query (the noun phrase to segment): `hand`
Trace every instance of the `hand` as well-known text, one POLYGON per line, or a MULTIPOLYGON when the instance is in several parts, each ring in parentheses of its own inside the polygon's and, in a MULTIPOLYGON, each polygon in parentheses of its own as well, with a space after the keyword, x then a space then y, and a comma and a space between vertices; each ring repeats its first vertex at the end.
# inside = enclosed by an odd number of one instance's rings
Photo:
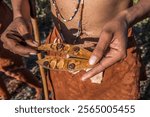
POLYGON ((19 18, 15 18, 14 20, 8 27, 2 35, 1 38, 1 40, 3 43, 4 48, 7 49, 16 54, 18 54, 25 57, 29 57, 29 55, 36 55, 37 53, 38 52, 34 49, 32 48, 38 47, 38 43, 34 41, 33 42, 32 34, 31 36, 32 32, 31 24, 25 20, 21 17, 17 17, 19 18))
POLYGON ((90 65, 94 65, 97 64, 94 68, 85 74, 83 75, 82 79, 83 81, 94 76, 114 64, 120 60, 124 59, 126 57, 127 39, 127 34, 128 26, 125 15, 119 14, 119 15, 112 19, 112 20, 105 24, 101 32, 100 36, 99 41, 95 49, 92 54, 91 58, 89 59, 89 63, 90 65))

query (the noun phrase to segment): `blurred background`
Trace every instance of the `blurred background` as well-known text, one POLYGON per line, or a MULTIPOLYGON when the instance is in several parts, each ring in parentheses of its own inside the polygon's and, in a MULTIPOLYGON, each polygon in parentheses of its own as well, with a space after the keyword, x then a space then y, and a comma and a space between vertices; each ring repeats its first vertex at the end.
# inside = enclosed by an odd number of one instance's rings
MULTIPOLYGON (((142 69, 146 74, 147 79, 145 79, 142 81, 140 81, 140 89, 141 97, 140 99, 146 100, 150 99, 150 19, 148 18, 138 23, 133 26, 134 32, 134 36, 135 36, 138 49, 141 54, 141 58, 143 69, 142 69)), ((49 0, 36 0, 36 5, 37 15, 39 23, 40 34, 42 42, 42 44, 50 31, 51 31, 53 24, 51 17, 50 7, 50 3, 49 0)), ((35 90, 20 82, 10 78, 5 78, 7 77, 3 76, 4 79, 9 91, 12 95, 12 99, 34 99, 35 90)), ((36 57, 32 57, 28 59, 24 59, 27 66, 38 79, 41 80, 38 67, 36 63, 35 62, 37 58, 36 57)), ((11 7, 10 0, 4 0, 7 4, 11 7)), ((135 4, 139 1, 137 0, 133 0, 135 4)))

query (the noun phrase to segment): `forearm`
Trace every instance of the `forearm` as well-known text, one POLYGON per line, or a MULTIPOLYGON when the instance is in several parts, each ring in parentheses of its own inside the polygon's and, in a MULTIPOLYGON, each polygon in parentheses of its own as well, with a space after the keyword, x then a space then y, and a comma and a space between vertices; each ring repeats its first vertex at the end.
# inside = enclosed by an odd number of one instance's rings
POLYGON ((11 0, 12 4, 13 12, 14 19, 18 17, 22 17, 27 20, 30 20, 30 10, 29 1, 27 0, 11 0))
POLYGON ((125 9, 126 18, 128 25, 131 26, 137 22, 149 16, 150 16, 150 0, 140 0, 137 4, 130 8, 126 10, 125 9))

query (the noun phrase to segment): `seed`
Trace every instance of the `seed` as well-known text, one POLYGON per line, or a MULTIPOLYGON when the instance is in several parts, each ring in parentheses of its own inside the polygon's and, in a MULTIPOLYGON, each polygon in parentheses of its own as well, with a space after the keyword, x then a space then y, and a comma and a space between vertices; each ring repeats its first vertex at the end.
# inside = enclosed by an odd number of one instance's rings
POLYGON ((48 66, 49 64, 48 60, 47 62, 46 60, 43 64, 44 66, 48 66))
POLYGON ((57 44, 57 50, 60 50, 64 48, 64 45, 62 44, 57 44))
POLYGON ((55 69, 55 68, 57 64, 57 59, 53 59, 50 63, 50 68, 55 69))
POLYGON ((58 61, 57 66, 58 69, 62 69, 64 65, 64 59, 60 59, 62 60, 58 61))
POLYGON ((51 44, 50 47, 51 49, 55 49, 56 48, 55 44, 51 44))
POLYGON ((76 46, 76 47, 73 48, 74 53, 75 52, 79 52, 80 50, 80 48, 76 46))
POLYGON ((71 69, 75 69, 75 64, 73 63, 69 64, 68 65, 68 69, 73 70, 71 69))

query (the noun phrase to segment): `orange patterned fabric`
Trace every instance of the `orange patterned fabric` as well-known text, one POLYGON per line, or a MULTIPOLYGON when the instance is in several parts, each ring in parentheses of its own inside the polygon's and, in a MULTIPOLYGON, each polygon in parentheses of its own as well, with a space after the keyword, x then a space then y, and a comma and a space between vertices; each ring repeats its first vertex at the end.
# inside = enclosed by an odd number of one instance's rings
MULTIPOLYGON (((77 99, 86 100, 84 99, 91 100, 115 100, 138 99, 139 97, 139 80, 140 66, 139 59, 138 55, 136 51, 135 43, 134 39, 132 35, 132 30, 129 30, 129 42, 127 52, 127 57, 123 60, 110 67, 104 71, 104 74, 103 79, 101 84, 95 84, 90 82, 92 81, 88 80, 83 82, 81 81, 81 77, 85 72, 86 71, 82 71, 76 74, 72 74, 66 71, 50 71, 50 77, 52 84, 51 84, 53 88, 56 101, 57 100, 79 100, 77 99)), ((58 35, 60 39, 60 36, 58 31, 55 27, 54 29, 47 39, 47 42, 53 42, 53 41, 58 35)), ((53 53, 49 53, 50 56, 53 53)))

